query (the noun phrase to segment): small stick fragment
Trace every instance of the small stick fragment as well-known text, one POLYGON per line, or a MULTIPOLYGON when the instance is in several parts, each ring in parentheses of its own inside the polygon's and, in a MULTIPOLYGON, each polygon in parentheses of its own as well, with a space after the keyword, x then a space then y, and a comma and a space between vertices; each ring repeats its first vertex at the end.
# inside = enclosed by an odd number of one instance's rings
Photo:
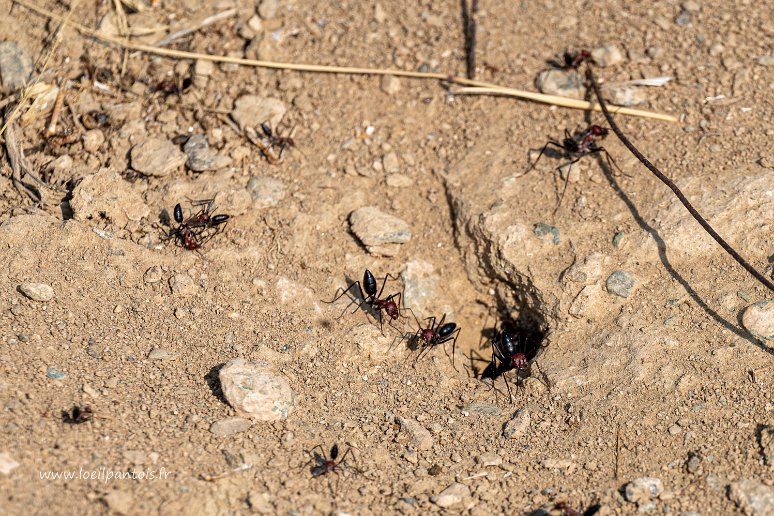
POLYGON ((154 46, 161 47, 165 46, 200 29, 224 19, 229 18, 237 14, 237 9, 232 8, 210 16, 196 22, 191 26, 172 33, 155 43, 154 46))
POLYGON ((231 475, 239 472, 248 470, 252 468, 252 464, 243 463, 243 464, 231 470, 228 470, 222 473, 212 476, 205 474, 200 474, 200 479, 211 482, 216 481, 231 475))
POLYGON ((670 188, 678 199, 693 217, 712 238, 747 271, 766 287, 774 292, 774 284, 762 274, 750 265, 731 245, 726 242, 698 212, 672 180, 665 175, 648 160, 627 138, 614 120, 601 94, 600 89, 592 70, 591 65, 587 66, 587 76, 593 88, 603 113, 611 128, 619 139, 636 158, 663 183, 670 188))
POLYGON ((56 134, 56 130, 57 126, 61 113, 64 102, 64 87, 60 87, 52 110, 50 122, 46 132, 46 136, 50 137, 56 134))

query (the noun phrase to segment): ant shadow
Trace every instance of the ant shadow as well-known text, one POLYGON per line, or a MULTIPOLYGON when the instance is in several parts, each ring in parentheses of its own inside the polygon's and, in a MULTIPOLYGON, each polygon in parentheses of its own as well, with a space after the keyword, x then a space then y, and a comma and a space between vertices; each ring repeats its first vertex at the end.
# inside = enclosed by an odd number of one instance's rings
MULTIPOLYGON (((659 258, 667 272, 677 281, 696 304, 708 315, 727 330, 739 337, 746 340, 774 357, 774 348, 769 348, 747 333, 741 326, 741 312, 738 316, 738 326, 732 323, 723 317, 706 303, 683 276, 672 265, 667 255, 667 245, 656 229, 646 222, 633 202, 620 186, 608 164, 599 156, 595 157, 607 181, 629 210, 638 226, 644 231, 648 233, 655 242, 657 246, 659 258)), ((591 115, 587 112, 585 116, 587 122, 591 124, 591 115)))
POLYGON ((225 405, 230 406, 223 393, 219 377, 219 372, 225 365, 225 363, 221 363, 211 368, 209 372, 203 377, 206 383, 215 397, 225 405))

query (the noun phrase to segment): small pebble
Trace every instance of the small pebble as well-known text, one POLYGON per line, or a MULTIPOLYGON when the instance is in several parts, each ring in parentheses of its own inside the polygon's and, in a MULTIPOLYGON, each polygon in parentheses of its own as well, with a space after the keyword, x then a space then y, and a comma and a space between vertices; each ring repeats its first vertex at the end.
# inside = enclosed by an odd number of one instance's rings
POLYGON ((264 28, 262 20, 259 16, 255 15, 247 20, 247 26, 257 35, 262 33, 264 28))
POLYGON ((466 498, 470 497, 470 489, 466 485, 456 482, 449 486, 440 493, 430 498, 431 501, 440 507, 445 508, 450 507, 461 502, 466 498))
POLYGON ((405 263, 405 268, 401 274, 401 278, 404 284, 403 299, 404 306, 409 307, 419 316, 426 313, 429 313, 429 309, 437 298, 437 291, 438 279, 434 272, 434 268, 432 264, 423 260, 415 259, 405 263))
POLYGON ((83 133, 82 140, 83 146, 85 151, 94 153, 98 151, 104 142, 105 140, 105 136, 102 130, 98 129, 92 129, 83 133))
POLYGON ((487 467, 490 466, 499 466, 503 461, 501 457, 496 453, 487 452, 489 453, 484 453, 476 457, 476 461, 479 465, 487 467))
POLYGON ((397 254, 400 245, 409 241, 412 236, 411 229, 405 221, 397 217, 385 213, 374 207, 364 207, 352 212, 349 218, 351 230, 371 254, 382 256, 393 256, 397 254))
POLYGON ((390 75, 384 75, 382 77, 380 86, 382 91, 388 95, 392 95, 398 92, 401 88, 401 84, 400 79, 394 76, 390 75))
POLYGON ((591 53, 591 57, 598 66, 603 67, 613 66, 622 62, 624 58, 623 54, 617 46, 613 45, 608 45, 595 49, 591 53))
POLYGON ((686 463, 686 468, 689 473, 696 473, 701 465, 701 459, 696 453, 691 453, 686 463))
POLYGON ((146 270, 144 274, 143 279, 146 284, 151 284, 155 283, 160 282, 163 278, 162 270, 160 266, 152 266, 146 270))
POLYGON ((503 432, 503 437, 510 439, 515 439, 524 435, 529 427, 531 419, 528 407, 525 406, 516 411, 512 418, 504 425, 503 432))
POLYGON ((187 157, 186 166, 191 170, 197 172, 216 170, 230 165, 232 161, 230 157, 221 155, 215 150, 209 147, 206 137, 200 134, 195 134, 190 137, 184 146, 183 149, 187 157))
POLYGON ((272 503, 272 495, 268 492, 261 492, 253 491, 248 494, 248 503, 252 511, 261 514, 271 514, 275 513, 275 509, 272 503))
POLYGON ((135 506, 132 494, 125 491, 118 490, 114 490, 102 496, 102 500, 109 509, 114 512, 123 515, 129 514, 135 506))
POLYGON ((30 299, 40 302, 46 302, 51 301, 54 297, 54 290, 50 285, 37 283, 24 283, 17 287, 19 292, 20 292, 30 299))
POLYGON ((198 76, 205 77, 211 76, 215 70, 215 66, 214 62, 207 60, 198 59, 195 63, 194 68, 194 74, 198 76))
POLYGON ((724 47, 723 45, 719 43, 714 43, 716 44, 711 45, 709 49, 709 55, 715 57, 721 55, 724 51, 724 47))
POLYGON ((400 164, 396 152, 388 152, 382 159, 382 163, 384 171, 388 174, 393 174, 399 172, 400 164))
POLYGON ((466 405, 462 408, 463 411, 472 414, 477 414, 489 416, 498 416, 501 414, 501 410, 498 406, 486 403, 474 402, 466 405))
POLYGON ((692 12, 696 12, 700 11, 701 8, 700 3, 694 0, 686 0, 681 4, 682 8, 688 11, 692 12))
POLYGON ((635 285, 635 279, 630 273, 623 271, 615 271, 610 275, 606 281, 606 288, 609 293, 614 294, 623 298, 627 298, 631 293, 635 285))
POLYGON ((560 235, 560 231, 554 226, 553 226, 540 222, 535 224, 534 229, 534 233, 537 237, 543 241, 552 243, 557 246, 561 240, 560 235))
POLYGON ((584 81, 577 71, 573 70, 566 70, 552 69, 541 72, 537 77, 535 82, 536 86, 541 93, 580 99, 584 98, 585 92, 584 81))
POLYGON ((259 177, 251 177, 248 181, 247 190, 253 201, 253 206, 258 209, 265 209, 276 205, 285 197, 285 188, 283 183, 275 178, 261 176, 259 177))
POLYGON ((293 412, 296 406, 296 402, 294 393, 285 377, 271 371, 266 362, 256 363, 248 362, 241 358, 235 358, 228 362, 219 372, 219 378, 224 396, 229 403, 239 414, 262 421, 273 421, 285 419, 293 412))
POLYGON ((690 25, 692 17, 691 12, 684 10, 676 17, 675 22, 678 26, 686 26, 690 25))
POLYGON ((149 360, 162 360, 174 358, 178 357, 178 353, 173 352, 162 348, 154 348, 149 352, 148 357, 149 360))
POLYGON ((219 437, 223 437, 243 432, 250 428, 252 426, 252 422, 244 418, 238 417, 229 417, 217 421, 211 424, 209 431, 213 434, 219 437))
POLYGON ((416 421, 408 418, 396 417, 396 422, 401 425, 401 430, 406 432, 410 436, 415 447, 420 450, 428 450, 432 448, 433 444, 433 439, 431 433, 426 428, 416 421))
POLYGON ((641 505, 647 503, 652 498, 657 498, 663 491, 663 483, 659 478, 649 477, 643 477, 634 480, 628 483, 625 488, 625 496, 627 501, 641 505))
POLYGON ((744 479, 731 483, 728 489, 728 498, 735 503, 744 514, 756 516, 769 516, 774 514, 774 488, 766 485, 757 480, 751 479, 744 479))
POLYGON ((610 84, 603 87, 607 101, 613 104, 625 106, 633 106, 641 104, 647 101, 647 97, 642 88, 626 85, 620 85, 610 84))
POLYGON ((275 17, 279 6, 279 0, 261 0, 260 4, 257 11, 260 17, 264 19, 270 19, 275 17))
POLYGON ((774 66, 774 56, 772 55, 765 55, 767 56, 762 56, 757 59, 757 63, 762 66, 774 66))
POLYGON ((21 465, 13 459, 8 452, 0 452, 0 473, 5 475, 9 475, 12 471, 21 465))
POLYGON ((746 307, 742 316, 742 323, 745 328, 753 336, 758 339, 771 341, 774 340, 774 301, 770 300, 763 300, 746 307))
POLYGON ((267 123, 271 128, 276 128, 279 124, 287 109, 286 105, 280 99, 262 97, 255 95, 244 95, 236 100, 231 115, 232 118, 242 130, 249 127, 254 129, 259 127, 261 123, 267 123))
POLYGON ((620 231, 616 233, 615 234, 612 239, 612 243, 615 248, 620 249, 623 245, 625 242, 625 236, 626 236, 625 232, 621 231, 620 231))
POLYGON ((387 176, 386 181, 387 186, 394 188, 407 188, 413 185, 414 183, 410 177, 403 174, 395 173, 397 174, 391 174, 387 176))
POLYGON ((150 176, 163 177, 168 175, 173 171, 185 164, 187 158, 185 154, 176 146, 171 141, 155 138, 150 138, 132 147, 130 152, 131 164, 133 169, 145 175, 150 176))
POLYGON ((21 88, 25 85, 33 70, 33 61, 25 51, 15 41, 5 41, 0 43, 0 82, 4 91, 8 93, 21 88))
POLYGON ((191 296, 197 293, 198 288, 193 279, 188 274, 176 274, 170 278, 169 283, 172 293, 181 296, 191 296))
POLYGON ((62 372, 58 370, 53 367, 48 367, 47 370, 47 377, 52 379, 59 380, 64 379, 66 375, 62 372))

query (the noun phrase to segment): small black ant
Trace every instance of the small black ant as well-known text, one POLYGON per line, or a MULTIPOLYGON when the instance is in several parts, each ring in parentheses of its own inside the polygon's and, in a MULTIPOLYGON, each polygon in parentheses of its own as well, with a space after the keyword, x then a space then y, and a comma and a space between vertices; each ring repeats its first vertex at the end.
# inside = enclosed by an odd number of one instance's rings
POLYGON ((80 407, 75 404, 70 411, 64 410, 61 413, 61 418, 63 423, 75 425, 84 423, 93 419, 94 415, 92 409, 88 406, 80 407))
POLYGON ((295 147, 294 139, 290 136, 275 135, 268 123, 262 122, 260 125, 261 129, 264 134, 264 138, 259 139, 251 138, 252 142, 259 147, 266 157, 270 164, 276 164, 281 161, 285 151, 291 147, 295 147), (275 150, 275 147, 279 149, 278 154, 275 150))
MULTIPOLYGON (((515 369, 519 380, 531 376, 531 364, 541 348, 539 341, 542 337, 542 333, 534 332, 520 331, 510 323, 505 323, 500 331, 496 331, 491 341, 492 355, 491 362, 482 375, 483 378, 490 378, 494 380, 501 375, 505 382, 510 399, 512 400, 510 386, 505 373, 515 369)), ((544 384, 550 389, 550 383, 545 373, 540 369, 544 384)))
MULTIPOLYGON (((445 313, 437 324, 434 316, 424 319, 431 322, 431 326, 423 327, 412 310, 412 312, 419 328, 411 339, 418 344, 420 348, 419 352, 415 360, 415 364, 422 355, 427 353, 435 346, 442 345, 453 339, 453 347, 451 360, 455 370, 457 369, 455 363, 454 356, 456 348, 456 342, 461 330, 456 324, 452 322, 444 323, 446 316, 445 313)), ((443 347, 448 357, 445 346, 443 347)))
POLYGON ((199 211, 187 219, 184 219, 181 203, 176 204, 173 211, 174 220, 178 223, 178 227, 174 229, 167 235, 167 239, 174 238, 189 250, 197 250, 205 243, 216 235, 224 230, 224 225, 231 216, 224 214, 213 215, 214 209, 214 199, 190 201, 192 206, 202 206, 199 211))
POLYGON ((566 51, 561 55, 561 60, 557 59, 553 59, 548 61, 550 65, 560 69, 568 70, 572 69, 577 70, 583 62, 585 62, 591 59, 591 53, 586 50, 581 50, 577 52, 566 51))
MULTIPOLYGON (((380 289, 377 294, 377 282, 375 277, 367 268, 364 273, 362 282, 356 281, 350 285, 347 289, 337 289, 343 291, 331 301, 323 301, 328 304, 333 304, 339 299, 356 286, 360 294, 360 302, 354 312, 365 304, 372 308, 379 315, 380 327, 383 335, 383 311, 393 321, 397 320, 400 315, 401 310, 400 306, 402 294, 398 293, 392 294, 381 300, 381 296, 384 290, 388 279, 397 280, 398 278, 390 274, 386 275, 380 289)), ((356 298, 343 310, 346 311, 352 303, 358 302, 356 298)), ((343 316, 344 312, 339 316, 343 316)))
MULTIPOLYGON (((607 150, 603 147, 598 145, 597 141, 606 137, 609 133, 608 129, 599 125, 593 124, 583 131, 579 131, 574 134, 565 129, 565 138, 560 142, 554 139, 549 139, 547 143, 543 146, 537 158, 522 175, 524 175, 534 169, 540 159, 547 149, 552 146, 557 148, 564 152, 571 161, 557 168, 559 169, 571 166, 587 155, 604 153, 609 165, 621 171, 607 150)), ((569 179, 569 173, 567 178, 558 203, 554 210, 554 214, 558 211, 565 193, 569 179)))
POLYGON ((362 475, 362 471, 347 463, 346 458, 351 453, 351 447, 346 450, 338 461, 339 449, 338 444, 334 444, 330 450, 330 458, 327 457, 321 444, 316 446, 311 453, 312 458, 309 462, 314 462, 311 471, 313 477, 318 477, 330 473, 337 473, 341 469, 350 469, 362 475), (319 453, 315 450, 319 449, 319 453))

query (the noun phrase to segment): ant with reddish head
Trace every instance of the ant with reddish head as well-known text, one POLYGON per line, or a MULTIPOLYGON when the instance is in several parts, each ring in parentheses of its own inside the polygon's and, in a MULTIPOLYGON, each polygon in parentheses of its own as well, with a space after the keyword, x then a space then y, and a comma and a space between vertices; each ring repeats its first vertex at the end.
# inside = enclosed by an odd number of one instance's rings
MULTIPOLYGON (((384 313, 391 319, 387 322, 392 326, 391 322, 398 319, 402 310, 408 310, 404 308, 401 310, 400 305, 402 297, 401 293, 392 294, 383 299, 381 297, 386 285, 387 279, 396 280, 399 278, 390 274, 386 275, 377 294, 377 281, 372 272, 366 269, 364 273, 362 282, 356 281, 350 285, 347 289, 336 289, 343 291, 331 301, 322 301, 330 305, 334 303, 355 287, 358 289, 360 296, 360 302, 352 314, 364 305, 368 306, 379 315, 380 329, 383 332, 384 313)), ((352 300, 339 317, 343 316, 346 311, 352 303, 357 303, 358 298, 352 300)))
POLYGON ((311 469, 312 476, 316 477, 330 473, 337 473, 342 469, 350 469, 361 475, 362 471, 347 463, 346 459, 353 449, 348 448, 337 462, 339 451, 338 444, 334 444, 331 448, 329 453, 330 457, 326 456, 325 452, 321 445, 317 445, 310 453, 313 458, 308 462, 315 462, 311 469), (316 450, 319 449, 319 454, 316 450))
MULTIPOLYGON (((525 175, 536 167, 539 160, 549 147, 554 147, 560 150, 570 161, 556 169, 559 170, 569 167, 576 163, 585 156, 595 154, 604 153, 607 161, 610 166, 623 173, 606 149, 596 143, 600 140, 605 138, 609 133, 608 129, 600 125, 592 124, 585 130, 572 134, 567 130, 565 130, 565 137, 561 142, 554 139, 549 139, 547 143, 542 147, 538 156, 535 160, 522 175, 525 175)), ((555 215, 561 205, 569 181, 569 172, 556 207, 553 212, 555 215)))
POLYGON ((225 229, 224 224, 229 220, 230 216, 226 214, 220 214, 214 215, 214 199, 189 201, 193 207, 201 207, 199 211, 184 220, 182 207, 180 203, 176 204, 173 211, 174 220, 178 223, 178 227, 172 230, 167 236, 167 240, 173 238, 188 250, 197 250, 205 243, 225 229))
MULTIPOLYGON (((454 357, 457 339, 461 330, 454 322, 444 323, 446 316, 445 313, 437 324, 434 316, 430 317, 424 320, 432 322, 429 327, 423 327, 412 310, 412 312, 419 328, 410 339, 418 344, 419 352, 415 360, 416 364, 422 355, 427 353, 435 346, 442 345, 451 340, 453 340, 451 361, 455 370, 457 370, 454 357)), ((444 350, 449 357, 444 345, 444 350)))
POLYGON ((490 378, 494 381, 497 377, 502 376, 505 382, 509 397, 512 402, 512 395, 506 373, 513 370, 517 371, 518 382, 532 375, 531 367, 533 363, 538 367, 544 384, 550 391, 550 383, 547 376, 539 367, 535 359, 543 348, 541 342, 543 336, 541 332, 522 331, 509 322, 505 322, 501 330, 497 331, 490 342, 492 350, 491 362, 482 375, 482 378, 490 378))

